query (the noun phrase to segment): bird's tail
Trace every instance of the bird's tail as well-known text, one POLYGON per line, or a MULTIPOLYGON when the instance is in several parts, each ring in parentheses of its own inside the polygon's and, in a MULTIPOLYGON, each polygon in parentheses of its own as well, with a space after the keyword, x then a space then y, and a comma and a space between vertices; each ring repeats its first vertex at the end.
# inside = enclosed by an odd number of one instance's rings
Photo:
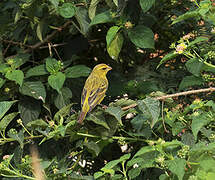
POLYGON ((78 119, 78 123, 81 124, 82 124, 82 123, 85 118, 87 113, 82 111, 81 112, 78 119))

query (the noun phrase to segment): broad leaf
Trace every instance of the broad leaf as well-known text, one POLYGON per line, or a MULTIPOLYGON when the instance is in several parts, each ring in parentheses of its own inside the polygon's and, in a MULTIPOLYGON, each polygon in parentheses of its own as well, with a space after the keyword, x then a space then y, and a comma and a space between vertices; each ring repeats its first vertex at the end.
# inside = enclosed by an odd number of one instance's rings
POLYGON ((186 160, 184 159, 173 159, 175 160, 170 160, 166 162, 169 169, 172 173, 176 174, 179 180, 182 180, 185 173, 186 160))
POLYGON ((112 26, 108 31, 106 36, 106 40, 107 46, 108 48, 111 43, 115 38, 117 34, 117 33, 120 29, 120 27, 118 26, 112 26))
POLYGON ((64 86, 61 90, 61 94, 58 93, 55 97, 54 100, 55 106, 59 109, 60 109, 69 104, 70 102, 71 97, 72 99, 72 92, 69 88, 65 87, 64 86))
POLYGON ((4 79, 0 78, 0 88, 4 85, 5 81, 4 79))
POLYGON ((54 6, 56 8, 56 10, 59 4, 59 1, 61 0, 49 0, 54 6))
POLYGON ((19 113, 18 112, 15 112, 8 114, 5 116, 4 117, 0 122, 0 129, 1 131, 5 131, 6 128, 9 124, 19 113))
POLYGON ((65 18, 70 18, 74 16, 76 12, 76 8, 73 3, 63 3, 63 5, 59 7, 58 6, 58 11, 61 16, 65 18))
POLYGON ((189 61, 187 61, 185 65, 188 71, 194 75, 196 76, 200 76, 200 73, 204 64, 205 63, 201 62, 198 58, 194 58, 190 59, 189 61))
POLYGON ((48 122, 47 124, 43 119, 38 119, 33 121, 32 121, 28 123, 27 122, 27 127, 32 128, 37 128, 38 127, 45 128, 49 126, 48 122))
POLYGON ((145 146, 143 147, 135 154, 133 158, 138 157, 136 156, 140 156, 146 153, 151 152, 156 150, 155 147, 151 146, 145 146))
POLYGON ((38 81, 30 81, 28 82, 24 82, 21 88, 20 87, 20 92, 24 95, 30 96, 36 99, 41 100, 44 102, 45 102, 46 95, 46 91, 44 85, 43 86, 42 82, 38 81))
POLYGON ((64 74, 61 72, 57 72, 57 73, 55 76, 54 74, 49 76, 48 78, 48 82, 51 87, 56 90, 57 90, 58 93, 61 93, 61 89, 63 86, 64 82, 66 78, 65 74, 64 74))
POLYGON ((58 122, 60 122, 61 117, 69 116, 71 111, 71 108, 73 104, 68 104, 70 105, 65 106, 58 111, 54 116, 54 120, 58 122))
POLYGON ((189 47, 193 46, 194 45, 204 41, 208 41, 210 39, 207 37, 200 37, 202 36, 198 37, 194 40, 189 43, 188 46, 189 47))
POLYGON ((91 0, 90 5, 88 10, 89 18, 92 20, 95 16, 97 5, 98 4, 100 0, 91 0))
POLYGON ((92 20, 90 24, 90 26, 103 23, 112 22, 113 20, 112 15, 111 17, 111 13, 108 9, 108 11, 106 11, 102 13, 96 15, 92 20))
POLYGON ((91 70, 90 68, 84 65, 76 65, 71 67, 70 67, 65 70, 66 77, 69 78, 73 78, 86 77, 90 74, 91 70))
POLYGON ((178 56, 177 52, 176 54, 175 51, 173 51, 164 56, 157 67, 157 68, 161 66, 160 65, 168 61, 169 60, 170 60, 176 57, 177 56, 178 56))
POLYGON ((201 77, 191 76, 188 76, 184 77, 179 86, 179 91, 181 91, 183 89, 187 88, 191 86, 197 85, 201 85, 205 82, 204 81, 201 77))
POLYGON ((149 97, 143 100, 139 100, 138 102, 138 106, 139 108, 143 113, 144 114, 149 115, 150 117, 150 121, 151 129, 158 120, 158 118, 160 114, 160 105, 159 101, 149 97))
POLYGON ((123 113, 123 112, 120 107, 109 107, 104 111, 107 112, 109 114, 114 116, 117 120, 121 126, 123 125, 121 120, 121 116, 123 113))
POLYGON ((14 129, 10 129, 7 134, 8 136, 19 142, 21 148, 23 149, 24 145, 24 135, 21 129, 19 132, 19 133, 14 129))
POLYGON ((61 67, 60 68, 59 60, 58 62, 55 58, 51 58, 49 57, 45 59, 46 61, 46 70, 52 74, 53 74, 59 71, 61 67))
POLYGON ((25 98, 21 101, 20 101, 18 105, 18 109, 20 113, 20 116, 22 120, 24 125, 26 125, 30 122, 35 120, 38 119, 39 116, 41 111, 41 106, 40 102, 39 102, 36 100, 32 98, 26 97, 28 98, 25 98))
POLYGON ((8 71, 5 76, 7 79, 14 81, 21 86, 22 86, 23 81, 24 77, 24 73, 20 70, 15 70, 13 71, 8 71))
POLYGON ((102 126, 109 130, 110 129, 106 121, 105 122, 104 113, 101 111, 95 111, 97 112, 90 113, 86 118, 86 120, 93 121, 94 123, 102 126))
POLYGON ((101 151, 99 146, 98 145, 98 144, 93 141, 88 141, 90 142, 84 142, 84 145, 88 148, 91 153, 92 151, 94 155, 97 156, 99 155, 100 151, 101 151))
POLYGON ((89 20, 87 9, 83 7, 77 7, 76 15, 75 16, 79 24, 81 33, 85 36, 86 36, 89 30, 90 24, 90 18, 89 20))
POLYGON ((152 6, 155 2, 155 0, 140 0, 140 4, 142 9, 144 13, 148 11, 152 6))
POLYGON ((112 59, 117 60, 123 44, 124 39, 122 34, 121 33, 117 33, 116 35, 107 48, 107 50, 109 54, 112 59))
POLYGON ((209 123, 211 119, 205 114, 200 114, 199 116, 195 116, 192 118, 192 122, 191 126, 193 134, 195 138, 196 141, 197 139, 197 135, 201 128, 209 123))
POLYGON ((142 25, 139 25, 135 27, 128 30, 128 36, 132 42, 133 43, 138 47, 143 48, 149 48, 153 49, 154 47, 154 35, 151 29, 147 27, 142 25))
POLYGON ((28 78, 34 76, 39 76, 48 74, 48 71, 46 69, 45 64, 41 64, 43 65, 36 66, 32 68, 29 69, 26 74, 26 78, 28 78))
POLYGON ((173 24, 175 24, 184 20, 191 18, 198 18, 199 16, 199 12, 197 11, 189 11, 185 13, 175 19, 172 23, 173 24))
POLYGON ((4 101, 0 102, 0 120, 10 108, 15 102, 18 102, 16 101, 4 101))

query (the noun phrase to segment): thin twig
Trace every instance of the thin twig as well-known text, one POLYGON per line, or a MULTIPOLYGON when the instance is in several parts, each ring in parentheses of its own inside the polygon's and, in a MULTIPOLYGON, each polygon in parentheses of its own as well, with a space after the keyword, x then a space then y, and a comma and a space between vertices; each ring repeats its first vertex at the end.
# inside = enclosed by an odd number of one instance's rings
MULTIPOLYGON (((23 45, 22 43, 14 42, 12 41, 11 43, 18 45, 22 45, 28 47, 28 49, 26 49, 22 52, 24 53, 28 53, 35 49, 39 48, 39 47, 48 42, 60 31, 61 31, 66 28, 66 27, 72 23, 72 21, 68 21, 61 26, 62 27, 56 28, 58 29, 54 31, 50 34, 45 37, 42 42, 39 42, 33 45, 23 45)), ((19 54, 15 54, 17 55, 13 55, 6 58, 8 59, 9 58, 13 58, 17 56, 19 54)), ((3 41, 7 41, 9 44, 9 41, 5 40, 3 41)))
POLYGON ((60 30, 56 30, 54 31, 50 34, 45 37, 42 42, 39 42, 29 47, 31 48, 26 50, 25 49, 24 53, 27 53, 31 51, 31 49, 36 49, 40 47, 42 45, 47 42, 51 39, 60 31, 61 31, 67 27, 72 21, 67 21, 64 25, 58 28, 60 30))
MULTIPOLYGON (((204 92, 211 92, 215 91, 215 87, 210 87, 210 88, 195 90, 193 90, 182 92, 169 95, 168 95, 157 97, 154 99, 160 100, 164 100, 168 98, 172 98, 175 97, 188 95, 192 94, 196 94, 204 92)), ((129 109, 133 108, 137 106, 136 102, 135 104, 132 104, 128 106, 122 108, 123 111, 125 111, 129 109)))
MULTIPOLYGON (((52 44, 52 47, 56 47, 63 46, 69 43, 61 43, 59 44, 52 44)), ((39 47, 39 49, 42 49, 49 48, 49 46, 43 46, 39 47)))

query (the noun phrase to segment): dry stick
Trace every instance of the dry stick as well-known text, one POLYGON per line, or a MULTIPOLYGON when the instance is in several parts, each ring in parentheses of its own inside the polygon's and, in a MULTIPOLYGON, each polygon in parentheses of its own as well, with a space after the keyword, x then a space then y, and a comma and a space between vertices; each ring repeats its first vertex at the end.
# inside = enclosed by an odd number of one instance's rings
POLYGON ((54 31, 49 35, 47 35, 45 39, 41 42, 39 42, 32 46, 30 46, 30 49, 25 50, 24 53, 28 53, 29 52, 33 49, 35 49, 39 47, 50 40, 51 39, 60 31, 61 31, 69 25, 72 21, 67 21, 64 25, 58 28, 60 30, 56 30, 54 31))
MULTIPOLYGON (((164 100, 168 98, 178 97, 179 96, 183 96, 191 94, 195 94, 205 92, 211 92, 215 91, 215 87, 211 87, 209 88, 196 90, 192 90, 184 92, 177 93, 169 95, 168 95, 157 97, 154 99, 160 100, 164 100)), ((132 104, 128 106, 122 108, 123 111, 127 110, 131 108, 133 108, 137 106, 137 104, 132 104)))
MULTIPOLYGON (((51 40, 58 32, 63 30, 64 29, 70 24, 73 22, 71 21, 67 21, 67 22, 62 25, 62 26, 58 28, 58 30, 53 31, 53 32, 45 37, 42 42, 39 42, 33 45, 28 45, 30 46, 24 45, 24 46, 28 47, 28 49, 24 50, 23 53, 28 53, 33 50, 38 48, 45 43, 51 40)), ((24 44, 16 42, 4 40, 2 41, 8 41, 6 42, 16 44, 18 45, 22 45, 24 44)), ((8 59, 9 58, 13 58, 17 56, 19 54, 15 54, 17 55, 13 55, 6 58, 8 59)))

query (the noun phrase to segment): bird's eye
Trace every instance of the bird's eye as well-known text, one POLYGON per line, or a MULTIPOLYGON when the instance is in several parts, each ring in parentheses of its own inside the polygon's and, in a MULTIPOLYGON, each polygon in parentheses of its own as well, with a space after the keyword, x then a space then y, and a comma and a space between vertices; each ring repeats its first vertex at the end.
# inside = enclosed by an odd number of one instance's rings
POLYGON ((102 70, 106 70, 105 66, 103 69, 102 67, 102 70))

